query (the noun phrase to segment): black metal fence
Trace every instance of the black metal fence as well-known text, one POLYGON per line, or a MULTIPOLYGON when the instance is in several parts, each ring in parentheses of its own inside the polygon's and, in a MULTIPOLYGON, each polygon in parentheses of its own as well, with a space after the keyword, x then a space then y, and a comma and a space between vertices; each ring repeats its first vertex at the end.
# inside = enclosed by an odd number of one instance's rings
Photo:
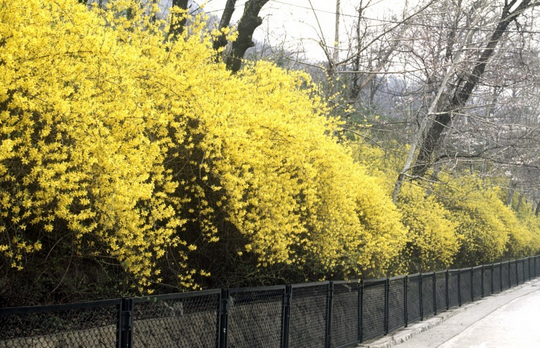
POLYGON ((363 281, 342 281, 253 288, 222 289, 139 298, 131 298, 62 305, 0 309, 0 348, 23 347, 55 348, 64 347, 115 347, 119 348, 206 347, 218 348, 267 347, 320 348, 353 346, 364 341, 379 337, 453 307, 459 306, 515 286, 540 275, 540 256, 470 268, 363 281))

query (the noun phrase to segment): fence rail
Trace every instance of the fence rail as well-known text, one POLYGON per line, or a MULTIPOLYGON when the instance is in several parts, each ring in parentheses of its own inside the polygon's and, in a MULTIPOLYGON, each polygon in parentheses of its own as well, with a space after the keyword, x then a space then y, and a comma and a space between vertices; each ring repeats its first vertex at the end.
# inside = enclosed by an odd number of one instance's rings
POLYGON ((267 347, 296 348, 306 347, 336 348, 352 346, 384 335, 447 310, 511 288, 540 275, 540 255, 530 258, 467 268, 373 280, 324 282, 253 288, 221 289, 138 298, 117 299, 84 303, 36 307, 0 308, 0 348, 31 347, 43 348, 76 347, 156 348, 167 347, 207 347, 218 348, 267 347))

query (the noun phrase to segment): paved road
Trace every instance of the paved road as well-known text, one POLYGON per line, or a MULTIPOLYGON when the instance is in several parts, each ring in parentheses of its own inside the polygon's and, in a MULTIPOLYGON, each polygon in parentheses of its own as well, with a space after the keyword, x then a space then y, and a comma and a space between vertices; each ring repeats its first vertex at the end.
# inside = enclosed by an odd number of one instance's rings
POLYGON ((437 318, 431 319, 433 327, 418 334, 407 334, 414 331, 422 331, 423 322, 395 334, 385 339, 363 346, 369 347, 424 348, 540 348, 540 279, 537 279, 505 292, 468 305, 462 309, 458 309, 454 315, 443 321, 437 318), (404 337, 408 338, 405 342, 395 345, 395 341, 400 341, 404 337), (439 325, 433 326, 433 322, 439 325))

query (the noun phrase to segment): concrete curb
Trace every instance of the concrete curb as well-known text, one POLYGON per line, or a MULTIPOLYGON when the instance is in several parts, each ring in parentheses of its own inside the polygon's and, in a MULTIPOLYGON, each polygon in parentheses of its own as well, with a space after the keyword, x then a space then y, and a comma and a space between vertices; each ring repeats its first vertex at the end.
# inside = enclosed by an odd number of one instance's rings
POLYGON ((356 348, 387 348, 395 346, 409 340, 415 336, 440 324, 454 316, 463 312, 475 306, 484 302, 489 298, 496 297, 515 291, 523 287, 540 281, 539 279, 533 279, 517 286, 494 295, 490 295, 457 308, 450 309, 426 320, 415 323, 405 328, 400 329, 388 335, 370 342, 359 344, 356 348))
POLYGON ((436 326, 447 320, 455 315, 462 313, 472 306, 475 306, 483 301, 483 299, 439 314, 424 321, 415 323, 405 328, 400 329, 388 335, 371 342, 361 344, 356 347, 358 348, 389 348, 404 342, 419 334, 436 326))

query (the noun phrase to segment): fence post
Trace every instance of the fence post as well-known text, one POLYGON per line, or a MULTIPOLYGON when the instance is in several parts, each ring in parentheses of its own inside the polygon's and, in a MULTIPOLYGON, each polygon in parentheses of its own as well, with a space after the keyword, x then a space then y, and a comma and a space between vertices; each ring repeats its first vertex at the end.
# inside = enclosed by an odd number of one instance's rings
MULTIPOLYGON (((531 280, 531 257, 527 257, 527 272, 528 276, 526 280, 524 281, 528 281, 531 280)), ((525 264, 523 264, 523 270, 525 273, 525 264)))
POLYGON ((470 280, 470 288, 471 288, 470 292, 471 298, 471 302, 474 302, 474 267, 471 267, 470 273, 471 271, 470 280))
POLYGON ((449 271, 447 268, 445 275, 445 294, 446 310, 449 310, 450 305, 449 300, 449 271))
POLYGON ((517 269, 516 270, 516 286, 520 285, 519 284, 519 260, 516 260, 515 265, 517 266, 513 268, 517 269))
POLYGON ((482 265, 481 268, 481 297, 482 299, 485 295, 485 289, 484 278, 485 274, 484 265, 482 265))
POLYGON ((508 261, 508 289, 512 288, 511 275, 511 261, 508 261))
POLYGON ((433 311, 434 315, 437 315, 437 287, 436 278, 437 280, 436 272, 433 272, 433 290, 432 288, 433 294, 433 311))
POLYGON ((390 281, 388 277, 387 276, 385 283, 385 298, 384 317, 384 328, 385 334, 388 334, 389 330, 389 299, 390 285, 390 281))
MULTIPOLYGON (((522 282, 523 284, 526 280, 525 279, 525 259, 521 259, 520 262, 522 266, 521 268, 522 270, 521 274, 522 278, 522 282)), ((518 271, 519 273, 519 270, 518 271)))
POLYGON ((523 284, 526 280, 525 273, 525 259, 523 259, 521 260, 522 268, 522 273, 521 271, 522 278, 522 282, 523 284))
POLYGON ((290 319, 291 300, 292 294, 292 285, 286 285, 284 294, 283 298, 282 317, 282 325, 281 344, 281 348, 289 348, 289 341, 290 319))
POLYGON ((218 348, 227 348, 228 344, 228 321, 229 299, 229 289, 222 289, 221 292, 219 310, 218 336, 219 340, 219 344, 218 348))
POLYGON ((133 300, 130 298, 123 298, 119 306, 117 326, 117 348, 130 348, 134 346, 132 341, 133 337, 132 333, 133 325, 133 300))
POLYGON ((523 282, 527 282, 529 280, 530 274, 530 257, 526 257, 528 258, 523 259, 523 282))
POLYGON ((404 279, 404 294, 403 292, 404 298, 404 326, 407 327, 408 325, 408 275, 406 275, 404 279))
POLYGON ((500 281, 500 290, 502 293, 503 289, 502 268, 503 268, 502 266, 502 262, 500 262, 499 265, 500 281))
POLYGON ((491 289, 491 294, 494 294, 494 265, 492 262, 491 267, 491 277, 490 281, 491 289))
POLYGON ((325 342, 325 346, 326 348, 330 348, 331 346, 332 321, 333 307, 333 300, 334 284, 331 280, 328 284, 327 289, 327 302, 326 315, 325 342))
POLYGON ((514 267, 516 275, 516 286, 519 285, 519 260, 516 260, 515 263, 515 267, 514 267))
POLYGON ((421 321, 425 320, 424 319, 423 297, 423 277, 421 272, 419 275, 419 283, 418 281, 419 287, 419 306, 421 321))
MULTIPOLYGON (((516 261, 516 286, 519 285, 519 271, 518 262, 521 261, 521 262, 523 266, 524 269, 524 264, 523 260, 519 260, 519 261, 516 261)), ((522 274, 522 275, 524 279, 524 274, 522 274)))
POLYGON ((361 280, 359 285, 358 294, 358 342, 361 343, 363 342, 363 310, 364 286, 364 282, 365 281, 361 280))
POLYGON ((458 285, 458 304, 460 308, 462 304, 461 293, 461 269, 458 269, 458 277, 457 281, 458 285))

